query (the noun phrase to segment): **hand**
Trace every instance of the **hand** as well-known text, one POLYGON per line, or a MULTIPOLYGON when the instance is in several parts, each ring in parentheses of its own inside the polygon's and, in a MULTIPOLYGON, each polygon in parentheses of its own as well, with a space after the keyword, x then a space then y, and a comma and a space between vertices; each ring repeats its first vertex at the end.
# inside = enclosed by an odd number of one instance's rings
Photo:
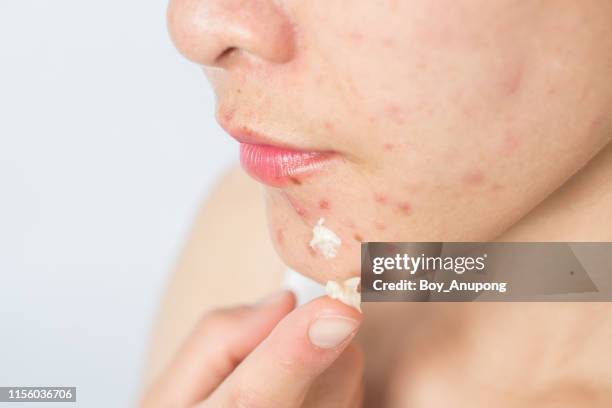
POLYGON ((204 317, 182 347, 166 371, 146 394, 141 405, 144 408, 177 408, 238 407, 258 408, 327 407, 349 408, 361 406, 362 357, 358 348, 350 343, 361 322, 362 315, 352 308, 325 296, 316 299, 294 310, 295 299, 292 293, 284 291, 256 305, 215 311, 204 317))

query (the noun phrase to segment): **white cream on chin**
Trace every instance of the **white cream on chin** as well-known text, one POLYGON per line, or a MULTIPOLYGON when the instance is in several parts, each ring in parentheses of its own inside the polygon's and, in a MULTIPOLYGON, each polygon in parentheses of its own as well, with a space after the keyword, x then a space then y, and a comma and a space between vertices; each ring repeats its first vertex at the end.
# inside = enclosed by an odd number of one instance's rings
POLYGON ((339 300, 343 303, 353 307, 361 312, 360 304, 361 302, 361 297, 358 289, 360 282, 360 277, 355 277, 348 279, 341 283, 329 280, 326 285, 326 293, 330 298, 339 300))
POLYGON ((323 225, 326 219, 321 218, 313 228, 313 237, 309 243, 310 247, 320 252, 326 259, 330 259, 336 257, 338 249, 341 244, 341 239, 331 230, 323 225))

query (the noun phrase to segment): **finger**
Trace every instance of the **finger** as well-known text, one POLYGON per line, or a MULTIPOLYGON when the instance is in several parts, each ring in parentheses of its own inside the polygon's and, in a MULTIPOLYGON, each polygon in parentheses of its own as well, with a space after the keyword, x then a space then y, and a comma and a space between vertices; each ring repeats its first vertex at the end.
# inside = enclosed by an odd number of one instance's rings
POLYGON ((271 333, 236 369, 230 376, 213 394, 205 406, 246 406, 275 408, 280 407, 286 408, 300 406, 310 385, 323 371, 329 367, 349 344, 361 322, 362 316, 358 311, 324 295, 293 311, 282 320, 271 333))
POLYGON ((168 368, 159 380, 155 382, 145 397, 144 406, 189 406, 206 398, 260 342, 268 335, 280 320, 292 310, 295 304, 295 297, 290 291, 283 291, 256 305, 215 311, 205 316, 181 348, 168 368))
POLYGON ((313 383, 309 389, 306 397, 302 406, 304 408, 350 408, 359 406, 355 404, 359 401, 363 372, 363 356, 361 351, 356 345, 351 344, 330 367, 321 374, 313 383))

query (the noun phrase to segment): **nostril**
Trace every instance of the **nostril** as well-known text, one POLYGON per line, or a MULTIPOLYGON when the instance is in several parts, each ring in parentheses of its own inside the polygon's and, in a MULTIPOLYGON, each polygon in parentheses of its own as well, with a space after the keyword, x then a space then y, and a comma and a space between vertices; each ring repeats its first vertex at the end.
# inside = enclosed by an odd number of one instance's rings
POLYGON ((228 48, 221 52, 217 58, 216 59, 216 63, 220 65, 222 62, 224 60, 231 57, 231 55, 238 51, 238 47, 228 47, 228 48))
POLYGON ((189 59, 201 65, 223 67, 227 68, 240 60, 243 55, 275 63, 286 63, 293 57, 293 27, 287 15, 271 0, 171 0, 168 11, 168 22, 170 34, 178 50, 189 59))

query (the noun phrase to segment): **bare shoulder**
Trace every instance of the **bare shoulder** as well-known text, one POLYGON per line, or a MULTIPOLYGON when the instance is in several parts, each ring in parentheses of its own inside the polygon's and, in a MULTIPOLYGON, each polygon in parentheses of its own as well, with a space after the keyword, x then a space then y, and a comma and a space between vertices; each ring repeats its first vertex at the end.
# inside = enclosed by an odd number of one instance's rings
POLYGON ((198 211, 192 230, 174 271, 170 276, 152 335, 150 351, 144 381, 148 381, 160 372, 201 316, 210 309, 253 301, 279 287, 282 278, 283 266, 275 253, 268 235, 263 199, 260 186, 247 177, 240 169, 233 169, 226 173, 198 211))

